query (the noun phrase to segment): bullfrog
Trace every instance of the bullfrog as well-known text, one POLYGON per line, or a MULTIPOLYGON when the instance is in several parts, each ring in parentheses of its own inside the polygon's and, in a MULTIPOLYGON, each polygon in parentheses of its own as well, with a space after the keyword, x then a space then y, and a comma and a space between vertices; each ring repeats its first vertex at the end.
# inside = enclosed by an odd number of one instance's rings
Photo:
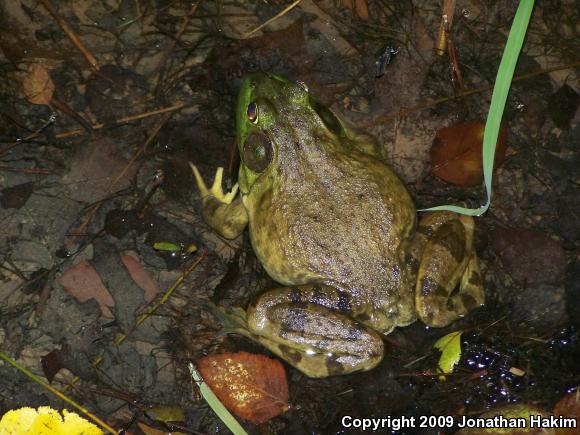
POLYGON ((247 308, 230 314, 237 321, 235 330, 255 340, 308 376, 317 378, 373 369, 382 359, 384 352, 383 336, 418 319, 430 327, 444 327, 484 303, 484 295, 473 241, 474 223, 472 218, 448 212, 425 213, 418 222, 415 206, 405 184, 386 163, 383 149, 372 136, 357 131, 311 95, 307 86, 270 73, 257 73, 244 78, 237 102, 237 142, 241 159, 237 184, 228 193, 222 190, 223 168, 217 169, 213 185, 208 188, 196 167, 192 166, 202 200, 201 213, 205 221, 222 236, 229 239, 237 237, 248 226, 253 250, 266 271, 281 286, 257 296, 247 308))

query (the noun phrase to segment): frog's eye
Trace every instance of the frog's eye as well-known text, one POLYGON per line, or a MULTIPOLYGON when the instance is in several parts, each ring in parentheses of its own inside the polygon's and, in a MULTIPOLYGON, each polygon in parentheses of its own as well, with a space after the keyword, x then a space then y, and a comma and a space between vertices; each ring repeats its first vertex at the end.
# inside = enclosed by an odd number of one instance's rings
POLYGON ((316 112, 319 116, 327 128, 333 133, 339 136, 343 133, 343 128, 341 123, 338 119, 332 112, 332 111, 325 106, 316 101, 314 98, 310 98, 310 103, 312 107, 316 112))
POLYGON ((309 92, 309 89, 306 83, 302 81, 298 81, 296 82, 304 91, 309 92))
POLYGON ((273 157, 273 149, 272 144, 268 137, 263 132, 257 132, 248 136, 244 145, 242 156, 243 163, 251 170, 258 173, 262 172, 267 168, 273 157))
POLYGON ((247 110, 247 117, 249 121, 255 124, 257 123, 258 119, 258 107, 256 103, 251 101, 248 105, 247 110))

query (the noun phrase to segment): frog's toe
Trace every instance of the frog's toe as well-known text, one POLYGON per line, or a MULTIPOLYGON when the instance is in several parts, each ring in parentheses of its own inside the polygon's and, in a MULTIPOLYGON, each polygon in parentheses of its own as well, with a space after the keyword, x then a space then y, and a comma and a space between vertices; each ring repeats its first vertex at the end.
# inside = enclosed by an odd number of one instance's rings
POLYGON ((193 172, 196 182, 198 188, 200 192, 202 198, 208 196, 209 192, 209 190, 206 185, 198 169, 194 164, 190 162, 190 166, 193 172))
POLYGON ((226 204, 230 204, 238 193, 238 183, 235 184, 230 192, 224 193, 222 188, 223 172, 223 167, 218 167, 211 188, 208 188, 203 179, 198 169, 194 164, 190 162, 190 166, 194 174, 195 179, 202 198, 213 196, 221 203, 226 204))

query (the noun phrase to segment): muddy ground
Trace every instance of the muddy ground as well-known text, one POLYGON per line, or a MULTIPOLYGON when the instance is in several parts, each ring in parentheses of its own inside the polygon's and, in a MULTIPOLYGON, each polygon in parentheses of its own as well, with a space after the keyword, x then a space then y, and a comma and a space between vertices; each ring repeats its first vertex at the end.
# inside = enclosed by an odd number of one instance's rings
MULTIPOLYGON (((447 36, 456 54, 436 53, 442 16, 440 1, 304 1, 258 30, 292 2, 109 0, 58 1, 1 0, 0 13, 0 350, 116 427, 139 434, 138 421, 161 430, 188 433, 228 433, 201 398, 186 365, 206 355, 243 350, 273 356, 244 337, 224 334, 206 305, 207 300, 225 306, 244 306, 252 296, 274 285, 255 258, 246 233, 230 242, 214 234, 199 216, 200 198, 187 162, 196 163, 208 181, 218 166, 226 167, 228 187, 235 183, 237 162, 234 122, 235 97, 244 74, 255 71, 271 71, 305 83, 317 98, 355 126, 374 134, 387 151, 388 161, 407 184, 418 207, 462 202, 479 207, 485 195, 481 182, 450 184, 435 176, 430 151, 437 130, 458 124, 485 121, 496 73, 517 2, 504 0, 457 2, 447 36), (171 427, 155 420, 154 404, 177 408, 180 421, 171 427)), ((387 357, 371 372, 319 380, 309 379, 287 364, 290 410, 262 425, 241 421, 249 433, 342 433, 341 416, 473 415, 513 403, 526 403, 548 412, 580 383, 580 267, 578 260, 580 241, 580 119, 579 104, 580 2, 571 0, 537 1, 503 119, 507 149, 495 172, 492 208, 476 222, 476 244, 488 299, 485 306, 447 328, 434 330, 417 323, 386 336, 387 357), (463 352, 457 368, 445 383, 437 380, 438 353, 431 348, 438 337, 462 329, 463 352)), ((0 415, 15 407, 49 405, 62 410, 63 402, 7 364, 0 361, 0 415)), ((434 430, 407 429, 393 433, 438 433, 434 430)))

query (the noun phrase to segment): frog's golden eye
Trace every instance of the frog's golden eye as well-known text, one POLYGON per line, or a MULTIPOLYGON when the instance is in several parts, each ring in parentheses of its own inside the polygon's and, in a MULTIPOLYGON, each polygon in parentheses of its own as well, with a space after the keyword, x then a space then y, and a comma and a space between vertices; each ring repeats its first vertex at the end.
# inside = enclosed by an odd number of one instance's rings
POLYGON ((258 119, 258 107, 256 103, 251 101, 248 105, 247 110, 247 116, 249 121, 255 124, 257 123, 258 119))
POLYGON ((272 143, 264 133, 260 132, 256 132, 248 136, 244 145, 242 156, 243 163, 251 170, 258 173, 262 172, 267 168, 271 161, 273 156, 273 150, 272 143))

